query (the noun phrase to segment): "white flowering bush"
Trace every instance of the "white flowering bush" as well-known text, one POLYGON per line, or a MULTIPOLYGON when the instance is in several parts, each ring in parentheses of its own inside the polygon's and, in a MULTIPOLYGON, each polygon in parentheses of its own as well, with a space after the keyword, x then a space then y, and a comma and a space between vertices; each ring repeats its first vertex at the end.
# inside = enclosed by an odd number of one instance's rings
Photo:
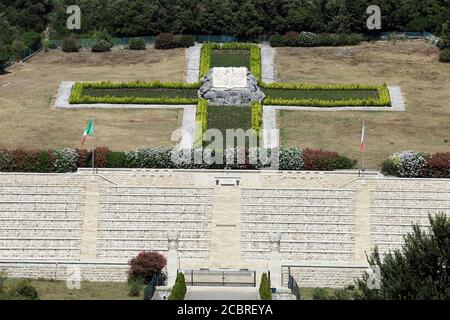
POLYGON ((301 170, 304 168, 304 162, 302 150, 299 148, 294 147, 292 148, 287 148, 282 146, 280 147, 279 156, 279 169, 282 170, 286 170, 290 171, 301 170))
POLYGON ((76 171, 77 167, 78 154, 75 149, 69 148, 59 148, 52 151, 53 167, 54 172, 63 173, 76 171))
POLYGON ((127 165, 127 167, 134 168, 170 168, 174 167, 171 157, 172 157, 172 148, 139 148, 139 149, 126 152, 125 155, 125 162, 127 165))
POLYGON ((404 151, 399 153, 395 153, 390 159, 390 160, 394 167, 394 171, 396 171, 396 175, 400 177, 420 177, 422 170, 426 164, 426 160, 423 154, 418 152, 412 151, 404 151))
POLYGON ((309 32, 301 32, 299 36, 298 41, 299 46, 304 47, 311 47, 315 45, 316 39, 316 34, 309 32))

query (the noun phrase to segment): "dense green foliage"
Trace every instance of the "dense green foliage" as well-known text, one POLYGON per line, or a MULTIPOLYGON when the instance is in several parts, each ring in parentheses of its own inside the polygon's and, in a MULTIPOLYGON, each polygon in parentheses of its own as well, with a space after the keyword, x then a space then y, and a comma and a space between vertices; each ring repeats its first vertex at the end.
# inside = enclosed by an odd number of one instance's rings
POLYGON ((167 89, 197 89, 200 87, 200 83, 188 84, 190 83, 172 82, 162 82, 158 81, 150 82, 137 81, 133 82, 115 82, 106 81, 102 82, 77 82, 72 89, 71 95, 69 101, 72 104, 89 104, 98 103, 121 104, 195 104, 199 101, 197 97, 186 98, 184 97, 173 97, 163 94, 158 97, 121 96, 89 96, 84 94, 85 89, 167 89))
POLYGON ((7 276, 6 272, 0 270, 0 300, 39 300, 39 294, 35 287, 31 283, 30 279, 21 279, 15 284, 11 286, 6 287, 7 276))
POLYGON ((146 48, 146 44, 144 40, 145 39, 139 38, 134 38, 129 41, 129 43, 128 48, 131 50, 145 50, 146 48))
POLYGON ((440 51, 440 53, 439 60, 442 62, 446 63, 450 63, 450 49, 444 49, 440 51))
POLYGON ((270 37, 270 42, 271 46, 276 47, 290 46, 291 47, 303 47, 326 46, 343 46, 356 45, 360 44, 363 40, 363 36, 359 34, 316 34, 308 32, 303 32, 299 33, 295 32, 290 32, 283 35, 279 35, 277 34, 270 37))
POLYGON ((213 51, 218 50, 223 50, 230 51, 235 50, 239 51, 244 50, 250 50, 250 55, 249 68, 252 73, 257 79, 261 81, 262 77, 262 72, 261 51, 258 45, 251 43, 226 43, 222 44, 218 43, 207 43, 202 46, 201 52, 200 65, 200 78, 206 76, 209 71, 212 67, 213 51))
POLYGON ((450 152, 445 152, 430 154, 415 153, 411 151, 394 154, 383 162, 381 170, 383 174, 390 176, 405 177, 438 178, 450 178, 450 152))
POLYGON ((158 49, 166 49, 179 48, 179 47, 183 48, 187 48, 194 45, 195 41, 194 37, 193 37, 189 35, 175 35, 171 33, 162 33, 155 37, 155 48, 158 49))
MULTIPOLYGON (((81 32, 86 33, 106 28, 113 36, 133 36, 154 35, 164 32, 171 32, 175 34, 225 34, 241 36, 253 36, 263 34, 284 34, 290 30, 334 33, 367 32, 366 23, 367 17, 366 10, 369 5, 380 5, 382 12, 382 31, 419 31, 440 32, 441 25, 447 21, 450 14, 450 8, 447 0, 291 0, 238 0, 160 0, 156 1, 140 0, 129 1, 123 0, 54 0, 54 9, 50 17, 53 33, 60 39, 67 31, 65 25, 67 17, 65 7, 75 4, 80 5, 83 15, 81 32)), ((38 9, 45 8, 42 12, 29 9, 20 14, 20 24, 29 26, 36 25, 32 20, 37 20, 37 25, 42 28, 43 19, 50 10, 41 5, 38 9), (32 17, 30 22, 25 19, 27 12, 32 17)), ((21 8, 23 1, 16 0, 16 11, 21 8)), ((36 6, 43 1, 33 0, 26 0, 36 6)))
POLYGON ((301 93, 301 90, 356 90, 371 91, 376 90, 378 93, 378 98, 373 98, 369 97, 365 98, 343 99, 339 100, 332 99, 312 98, 303 98, 300 94, 298 98, 282 98, 269 96, 264 99, 264 104, 269 105, 307 106, 326 107, 363 106, 390 106, 391 104, 389 92, 386 85, 380 86, 353 84, 346 85, 324 84, 306 84, 284 83, 275 83, 269 84, 261 83, 261 89, 268 89, 299 90, 301 93))
POLYGON ((450 300, 450 218, 443 213, 429 218, 431 227, 429 231, 422 230, 418 224, 412 225, 412 232, 404 237, 405 242, 401 249, 395 250, 381 258, 376 247, 368 258, 369 265, 378 267, 380 271, 380 289, 369 289, 369 273, 365 273, 362 277, 356 281, 356 289, 353 294, 356 299, 372 300, 376 299, 391 300, 450 300))
POLYGON ((203 137, 203 133, 207 130, 208 124, 208 101, 205 99, 199 99, 197 107, 196 120, 196 128, 195 145, 197 146, 202 145, 203 137), (197 126, 201 126, 201 130, 197 130, 197 126))
POLYGON ((175 283, 173 287, 169 296, 168 300, 184 300, 187 292, 187 289, 184 274, 182 273, 178 273, 175 283))
POLYGON ((256 132, 258 136, 261 129, 262 129, 263 121, 263 107, 261 103, 253 103, 252 106, 252 110, 251 119, 252 129, 256 131, 256 132))
POLYGON ((69 35, 69 36, 63 39, 63 42, 61 47, 64 52, 77 52, 79 51, 81 47, 77 42, 73 35, 69 35))
POLYGON ((268 277, 266 273, 263 273, 261 278, 259 290, 259 295, 261 300, 272 300, 272 295, 269 281, 268 277))

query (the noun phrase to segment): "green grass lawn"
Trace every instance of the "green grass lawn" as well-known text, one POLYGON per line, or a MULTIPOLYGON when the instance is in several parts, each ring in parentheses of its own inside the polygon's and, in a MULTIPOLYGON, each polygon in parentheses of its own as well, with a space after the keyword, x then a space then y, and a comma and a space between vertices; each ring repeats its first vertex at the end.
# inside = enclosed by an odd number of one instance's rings
MULTIPOLYGON (((300 288, 300 293, 303 300, 313 300, 313 293, 315 288, 311 288, 310 287, 306 288, 300 288)), ((330 288, 324 288, 326 293, 328 296, 332 296, 334 294, 335 290, 336 289, 330 288)))
POLYGON ((208 129, 219 129, 222 133, 225 140, 226 136, 226 129, 242 129, 245 131, 252 128, 251 121, 251 106, 208 106, 208 123, 207 125, 208 129))
POLYGON ((246 67, 250 69, 250 50, 212 50, 211 67, 246 67))
POLYGON ((332 100, 344 100, 357 99, 378 98, 378 92, 375 90, 318 90, 311 89, 313 90, 285 89, 263 89, 263 91, 266 95, 267 98, 274 99, 280 98, 281 99, 309 99, 332 100))
MULTIPOLYGON (((126 283, 104 282, 82 282, 80 290, 72 289, 74 290, 68 289, 65 281, 39 280, 32 280, 32 284, 37 290, 41 300, 143 300, 143 287, 139 297, 132 297, 128 296, 128 289, 126 283)), ((6 282, 7 287, 12 286, 19 280, 10 278, 6 282)))
POLYGON ((123 89, 125 88, 117 89, 100 89, 86 88, 83 92, 83 96, 106 97, 104 96, 117 97, 132 97, 155 98, 159 98, 163 97, 172 98, 197 98, 198 94, 198 89, 178 89, 156 88, 151 88, 123 89))

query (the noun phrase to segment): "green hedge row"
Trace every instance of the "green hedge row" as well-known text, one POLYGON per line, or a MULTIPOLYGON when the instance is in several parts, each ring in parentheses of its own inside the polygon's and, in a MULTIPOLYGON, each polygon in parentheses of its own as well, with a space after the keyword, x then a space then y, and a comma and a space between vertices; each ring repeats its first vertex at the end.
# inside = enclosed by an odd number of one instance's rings
POLYGON ((207 130, 208 112, 208 101, 205 99, 199 99, 198 106, 197 104, 196 122, 201 124, 201 131, 196 130, 195 141, 195 145, 202 145, 203 137, 204 132, 207 130))
POLYGON ((175 283, 173 287, 169 296, 168 300, 184 300, 187 292, 187 289, 184 274, 182 273, 178 273, 175 283))
POLYGON ((285 83, 276 83, 268 84, 262 83, 261 88, 273 89, 296 90, 377 90, 378 94, 378 99, 371 98, 363 99, 335 100, 305 99, 293 99, 271 98, 267 98, 264 100, 264 104, 269 105, 303 106, 328 107, 362 106, 391 106, 391 101, 387 85, 379 86, 356 84, 307 84, 285 83))
POLYGON ((200 78, 206 76, 211 68, 212 50, 250 50, 250 70, 255 77, 261 82, 262 75, 261 50, 257 44, 249 43, 226 43, 222 44, 216 43, 204 43, 201 50, 200 67, 200 78))
POLYGON ((267 274, 265 273, 263 273, 261 279, 259 290, 260 299, 263 300, 272 300, 272 295, 270 285, 267 274))
POLYGON ((183 98, 179 97, 175 98, 163 97, 158 98, 138 97, 114 97, 110 96, 98 97, 84 95, 84 89, 135 89, 140 88, 155 89, 159 88, 170 89, 198 89, 202 85, 199 83, 167 82, 154 81, 154 82, 135 81, 131 82, 119 82, 103 81, 101 82, 78 82, 73 86, 69 100, 69 104, 92 104, 99 103, 122 104, 196 104, 199 100, 196 98, 183 98))
POLYGON ((256 131, 256 132, 258 135, 261 129, 262 129, 263 121, 263 108, 261 103, 253 103, 252 106, 251 121, 252 125, 252 129, 256 131))

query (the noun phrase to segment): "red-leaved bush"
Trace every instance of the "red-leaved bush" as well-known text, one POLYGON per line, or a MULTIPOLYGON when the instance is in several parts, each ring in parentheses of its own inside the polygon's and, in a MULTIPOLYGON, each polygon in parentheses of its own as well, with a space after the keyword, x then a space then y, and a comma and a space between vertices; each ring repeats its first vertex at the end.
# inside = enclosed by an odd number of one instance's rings
POLYGON ((338 169, 351 169, 355 167, 356 161, 348 158, 344 156, 340 156, 337 152, 333 152, 320 150, 315 150, 307 148, 302 150, 304 163, 304 170, 311 171, 330 171, 338 169))
POLYGON ((108 167, 108 155, 110 152, 109 148, 108 148, 104 146, 100 146, 102 147, 97 147, 95 150, 95 164, 96 168, 104 168, 108 167))
POLYGON ((450 178, 450 152, 444 152, 442 153, 438 153, 431 155, 426 158, 426 164, 422 171, 422 177, 443 178, 450 178))
POLYGON ((159 273, 163 270, 167 263, 166 258, 161 254, 157 252, 143 251, 134 258, 129 261, 129 265, 130 267, 128 277, 129 275, 129 279, 141 279, 144 284, 148 284, 152 279, 154 275, 159 273))

